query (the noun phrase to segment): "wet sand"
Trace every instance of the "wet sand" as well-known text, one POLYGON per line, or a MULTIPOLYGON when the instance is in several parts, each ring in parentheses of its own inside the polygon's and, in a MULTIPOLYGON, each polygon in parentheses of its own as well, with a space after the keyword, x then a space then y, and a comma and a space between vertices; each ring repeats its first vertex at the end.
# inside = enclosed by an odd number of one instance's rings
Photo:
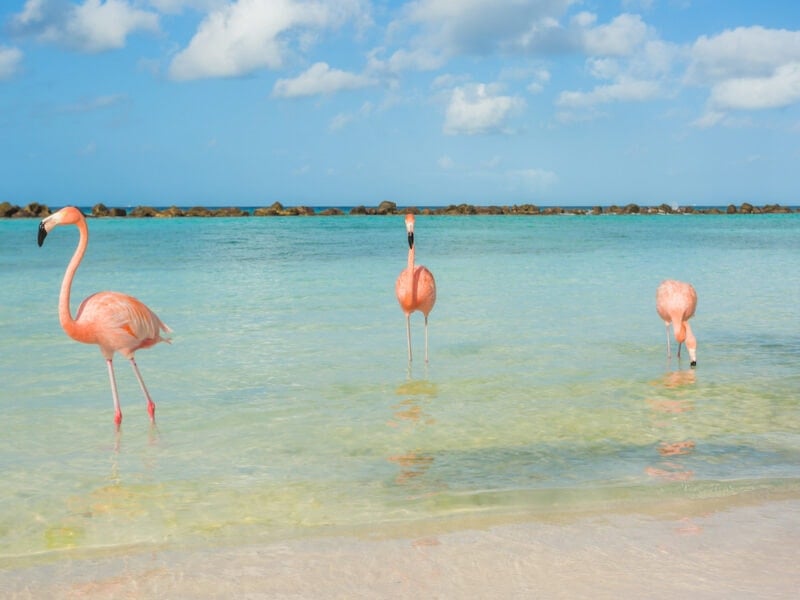
POLYGON ((800 586, 800 500, 786 500, 688 517, 659 518, 641 515, 589 517, 566 523, 526 523, 391 539, 333 537, 233 548, 190 551, 159 551, 104 558, 62 561, 55 564, 0 571, 0 598, 87 598, 94 599, 159 598, 182 599, 243 598, 297 599, 302 598, 624 598, 794 598, 800 586))

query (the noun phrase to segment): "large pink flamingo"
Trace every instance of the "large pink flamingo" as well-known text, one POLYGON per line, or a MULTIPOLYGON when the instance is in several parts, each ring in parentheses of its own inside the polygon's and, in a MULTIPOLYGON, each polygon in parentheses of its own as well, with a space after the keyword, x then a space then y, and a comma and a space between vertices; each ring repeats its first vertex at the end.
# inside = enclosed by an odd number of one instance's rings
POLYGON ((407 267, 400 274, 396 282, 396 293, 399 304, 406 315, 408 358, 410 363, 412 359, 410 325, 410 314, 417 310, 423 313, 425 321, 425 361, 428 362, 428 315, 433 308, 436 300, 436 289, 434 277, 430 271, 424 266, 415 266, 414 226, 415 219, 413 214, 406 214, 405 221, 409 247, 407 267))
POLYGON ((664 280, 657 289, 656 298, 656 309, 659 315, 665 321, 667 340, 667 358, 671 355, 669 326, 672 325, 675 338, 679 345, 677 355, 679 359, 681 344, 685 341, 690 357, 692 367, 696 366, 696 351, 697 343, 688 321, 695 313, 697 302, 697 293, 691 284, 674 280, 664 280))
POLYGON ((73 339, 82 343, 97 344, 107 364, 115 412, 114 421, 118 430, 122 420, 122 416, 113 367, 113 356, 116 351, 129 360, 146 399, 151 422, 155 423, 155 407, 134 358, 135 350, 149 347, 161 341, 170 342, 167 338, 161 337, 161 331, 168 333, 172 331, 157 316, 154 312, 136 298, 121 293, 106 291, 96 293, 86 298, 80 305, 74 320, 70 308, 70 290, 75 273, 85 253, 88 243, 88 228, 83 213, 76 208, 67 206, 41 221, 38 234, 38 246, 42 245, 47 234, 55 227, 61 225, 76 225, 80 235, 77 247, 67 267, 61 286, 59 298, 59 317, 62 328, 73 339))

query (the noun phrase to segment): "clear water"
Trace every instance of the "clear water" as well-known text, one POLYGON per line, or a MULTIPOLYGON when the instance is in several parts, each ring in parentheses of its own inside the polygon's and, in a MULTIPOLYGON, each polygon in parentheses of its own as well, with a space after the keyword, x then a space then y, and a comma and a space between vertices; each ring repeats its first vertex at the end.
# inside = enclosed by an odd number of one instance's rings
POLYGON ((623 217, 417 217, 417 256, 436 276, 439 300, 430 318, 430 364, 423 364, 422 316, 412 316, 415 362, 407 364, 404 318, 394 297, 394 281, 407 260, 403 217, 335 217, 91 220, 89 250, 73 286, 73 306, 94 291, 110 289, 137 295, 174 329, 174 342, 138 352, 137 360, 158 408, 156 429, 150 427, 143 398, 126 360, 115 361, 125 422, 116 436, 105 364, 96 347, 74 343, 59 328, 56 306, 62 273, 78 239, 75 228, 57 228, 38 249, 36 221, 0 221, 0 480, 0 564, 71 556, 78 552, 239 544, 339 531, 404 527, 435 520, 511 515, 553 516, 576 511, 630 511, 661 503, 721 500, 745 494, 800 496, 800 332, 796 313, 800 289, 800 214, 792 215, 623 217), (693 327, 698 339, 698 368, 690 370, 686 358, 667 361, 664 326, 654 311, 655 288, 667 277, 693 281, 700 297, 693 327))

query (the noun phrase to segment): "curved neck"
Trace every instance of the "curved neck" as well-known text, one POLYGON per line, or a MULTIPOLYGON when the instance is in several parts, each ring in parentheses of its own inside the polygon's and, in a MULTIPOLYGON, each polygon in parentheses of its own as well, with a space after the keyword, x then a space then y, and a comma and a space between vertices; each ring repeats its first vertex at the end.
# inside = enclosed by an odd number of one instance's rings
POLYGON ((70 297, 71 285, 76 271, 85 253, 88 243, 88 229, 84 220, 81 220, 76 223, 80 236, 77 247, 66 269, 64 277, 62 281, 59 298, 59 318, 62 328, 72 337, 74 337, 76 323, 71 314, 70 307, 70 297))
POLYGON ((408 255, 408 259, 407 268, 409 272, 413 275, 415 259, 415 249, 413 245, 409 250, 408 255))

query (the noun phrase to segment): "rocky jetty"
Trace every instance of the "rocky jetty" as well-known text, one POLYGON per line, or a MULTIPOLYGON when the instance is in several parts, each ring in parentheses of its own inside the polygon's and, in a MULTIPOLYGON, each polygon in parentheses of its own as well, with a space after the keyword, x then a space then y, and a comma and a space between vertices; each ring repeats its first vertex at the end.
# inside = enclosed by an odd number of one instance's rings
MULTIPOLYGON (((683 215, 710 214, 722 215, 751 214, 780 214, 800 212, 800 208, 774 204, 758 206, 746 202, 739 205, 730 204, 726 207, 712 207, 698 208, 690 206, 672 206, 665 204, 650 206, 631 203, 621 206, 613 204, 606 206, 597 205, 590 208, 549 206, 541 207, 533 204, 507 205, 503 206, 493 205, 452 204, 447 206, 418 208, 413 206, 402 207, 389 200, 383 200, 376 207, 357 206, 349 209, 349 215, 394 215, 408 213, 431 215, 520 215, 543 216, 572 215, 683 215)), ((269 206, 256 208, 252 212, 236 207, 211 208, 202 206, 187 208, 172 206, 163 208, 141 205, 127 211, 122 208, 110 208, 100 202, 91 208, 91 216, 98 218, 128 217, 139 218, 230 217, 338 216, 346 214, 345 210, 336 207, 322 208, 318 211, 308 206, 285 206, 278 201, 269 206)), ((54 212, 46 205, 34 202, 22 207, 3 201, 0 205, 0 218, 42 218, 54 212)))

